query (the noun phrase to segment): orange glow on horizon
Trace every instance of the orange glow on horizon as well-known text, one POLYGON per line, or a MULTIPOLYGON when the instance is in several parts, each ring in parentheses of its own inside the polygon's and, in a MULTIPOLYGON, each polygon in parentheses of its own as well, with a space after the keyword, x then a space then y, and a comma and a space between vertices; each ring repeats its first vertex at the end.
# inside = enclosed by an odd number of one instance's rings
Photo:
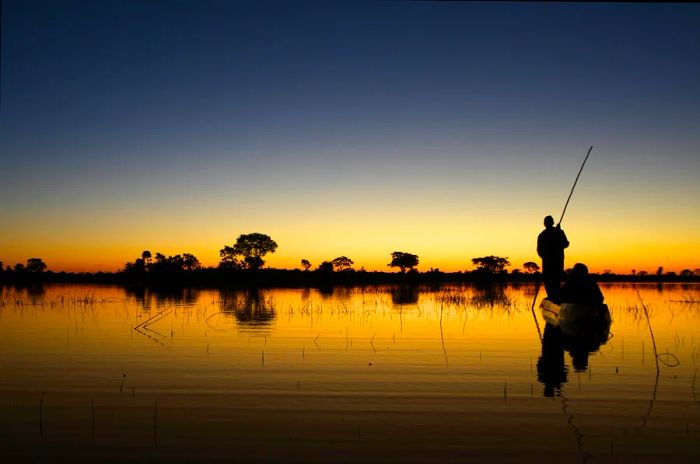
MULTIPOLYGON (((333 253, 303 252, 297 247, 285 249, 281 245, 276 253, 265 256, 265 267, 283 269, 299 269, 301 259, 309 259, 314 270, 321 262, 343 255, 350 257, 355 263, 355 270, 363 268, 368 271, 397 272, 397 269, 388 267, 391 251, 404 251, 418 254, 420 261, 418 271, 425 272, 432 268, 447 272, 455 272, 473 270, 471 258, 488 255, 507 256, 511 264, 508 270, 521 269, 524 262, 531 261, 542 264, 535 252, 508 253, 504 250, 484 250, 480 252, 473 246, 450 255, 434 247, 403 247, 387 248, 384 253, 378 250, 368 250, 363 252, 339 251, 333 253)), ((82 272, 114 272, 123 268, 125 263, 138 258, 144 249, 169 255, 191 253, 198 257, 203 267, 216 267, 219 261, 218 249, 186 247, 130 247, 129 251, 122 247, 112 248, 85 247, 85 254, 73 254, 74 248, 48 249, 42 253, 19 252, 3 259, 4 266, 25 263, 28 258, 39 257, 45 261, 51 271, 82 272)), ((608 270, 618 274, 630 274, 632 270, 654 274, 659 266, 663 266, 665 272, 679 272, 684 269, 696 269, 700 266, 690 260, 688 256, 700 256, 700 247, 678 245, 672 248, 628 245, 619 249, 619 255, 614 255, 574 248, 566 252, 566 267, 570 267, 577 262, 585 262, 593 273, 601 273, 608 270)))
MULTIPOLYGON (((185 252, 194 254, 205 267, 218 265, 220 248, 234 243, 237 236, 244 233, 259 232, 270 235, 279 245, 277 252, 264 258, 268 267, 292 269, 299 268, 301 258, 310 260, 314 268, 323 261, 343 255, 353 259, 356 269, 395 272, 387 266, 392 251, 416 253, 420 259, 419 271, 435 268, 448 272, 472 270, 471 258, 489 255, 508 257, 513 268, 521 268, 526 261, 541 263, 535 251, 536 236, 541 230, 542 207, 524 207, 525 202, 503 206, 470 206, 453 199, 436 205, 426 199, 425 204, 376 204, 371 208, 368 202, 343 206, 342 210, 310 205, 288 210, 278 207, 265 213, 248 210, 239 215, 214 214, 214 206, 209 205, 189 212, 187 216, 177 216, 171 211, 104 216, 86 223, 79 211, 68 217, 56 215, 43 222, 28 216, 17 224, 16 230, 0 229, 0 259, 7 267, 34 257, 43 258, 50 270, 75 272, 118 271, 128 261, 133 261, 145 250, 172 255, 185 252)), ((661 265, 666 272, 700 268, 700 222, 661 208, 633 215, 585 202, 585 196, 569 214, 564 227, 571 244, 566 253, 566 267, 578 262, 585 262, 593 272, 611 271, 622 274, 643 270, 651 274, 661 265)), ((503 200, 492 200, 494 205, 500 205, 503 200)))

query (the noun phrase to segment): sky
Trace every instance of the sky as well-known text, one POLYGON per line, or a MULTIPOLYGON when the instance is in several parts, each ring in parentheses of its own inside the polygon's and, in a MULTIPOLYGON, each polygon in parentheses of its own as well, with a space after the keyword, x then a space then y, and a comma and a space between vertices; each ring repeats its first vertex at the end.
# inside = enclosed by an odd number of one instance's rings
POLYGON ((392 250, 419 254, 421 270, 468 271, 473 256, 507 256, 515 268, 537 259, 535 244, 545 214, 558 219, 588 146, 594 147, 562 223, 570 241, 566 265, 584 261, 593 271, 674 270, 700 267, 700 4, 376 2, 56 1, 2 1, 0 144, 0 260, 7 265, 40 256, 53 271, 115 271, 144 251, 194 254, 206 265, 217 265, 221 247, 252 231, 269 234, 280 247, 265 259, 270 267, 296 268, 303 257, 315 265, 345 254, 367 270, 386 270, 392 250))

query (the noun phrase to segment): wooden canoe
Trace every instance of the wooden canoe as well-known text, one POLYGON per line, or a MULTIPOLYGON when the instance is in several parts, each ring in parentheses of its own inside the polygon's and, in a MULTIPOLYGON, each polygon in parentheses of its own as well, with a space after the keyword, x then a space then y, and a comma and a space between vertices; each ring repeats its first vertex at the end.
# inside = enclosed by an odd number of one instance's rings
POLYGON ((540 307, 545 321, 555 327, 559 327, 563 333, 572 337, 583 339, 594 338, 604 342, 608 339, 611 322, 611 318, 608 307, 604 304, 598 305, 584 305, 572 303, 567 303, 557 304, 545 298, 541 302, 540 307))

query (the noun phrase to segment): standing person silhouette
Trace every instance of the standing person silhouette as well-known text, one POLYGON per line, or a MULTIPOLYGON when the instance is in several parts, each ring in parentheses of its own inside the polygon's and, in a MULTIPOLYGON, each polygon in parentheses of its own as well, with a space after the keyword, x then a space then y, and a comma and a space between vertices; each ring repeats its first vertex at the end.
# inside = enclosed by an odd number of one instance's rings
POLYGON ((542 259, 542 275, 548 299, 558 303, 560 286, 564 270, 564 249, 569 246, 569 242, 564 232, 558 224, 555 228, 553 216, 545 216, 544 221, 545 229, 539 234, 537 242, 537 253, 542 259))

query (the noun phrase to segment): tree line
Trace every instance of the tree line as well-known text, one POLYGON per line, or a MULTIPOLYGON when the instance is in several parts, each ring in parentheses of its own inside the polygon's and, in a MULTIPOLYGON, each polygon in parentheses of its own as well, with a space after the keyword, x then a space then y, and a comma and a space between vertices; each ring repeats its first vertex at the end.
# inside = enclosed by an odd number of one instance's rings
MULTIPOLYGON (((264 257, 275 252, 279 246, 268 234, 257 233, 241 234, 232 245, 226 245, 219 250, 220 260, 217 268, 209 268, 208 271, 216 270, 225 271, 258 271, 265 265, 264 257)), ((130 276, 142 276, 147 275, 164 277, 203 270, 201 263, 197 257, 190 253, 185 253, 167 256, 159 252, 153 254, 148 250, 144 250, 135 260, 126 263, 120 272, 130 276)), ((470 259, 474 268, 472 272, 475 277, 485 277, 504 276, 508 274, 507 268, 512 265, 507 257, 489 255, 470 259)), ((314 270, 312 263, 306 258, 300 260, 301 269, 305 272, 314 271, 319 274, 346 273, 356 272, 353 260, 346 256, 340 256, 330 260, 323 260, 314 270)), ((402 275, 419 273, 416 269, 420 262, 419 255, 401 251, 395 251, 390 254, 391 259, 387 266, 398 270, 402 275)), ((7 275, 36 275, 44 272, 49 268, 41 258, 29 258, 25 264, 20 263, 4 268, 0 261, 0 273, 7 275)), ((510 272, 510 276, 535 276, 539 274, 540 266, 531 260, 522 264, 522 272, 518 267, 510 272)), ((664 273, 664 268, 660 265, 654 274, 658 277, 676 277, 676 273, 668 272, 664 273)), ((700 269, 693 270, 685 269, 678 276, 687 277, 700 276, 700 269)), ((644 271, 633 270, 630 275, 642 278, 651 274, 644 271)), ((441 274, 441 270, 432 268, 425 274, 441 274)), ((602 276, 613 276, 612 272, 604 271, 602 276)), ((366 272, 363 267, 359 271, 366 272)))
MULTIPOLYGON (((259 270, 265 265, 264 257, 275 252, 279 246, 269 235, 258 233, 250 234, 241 234, 233 245, 226 245, 219 251, 220 259, 218 268, 224 270, 259 270)), ((127 262, 123 270, 128 273, 194 271, 202 268, 199 261, 194 255, 187 253, 180 254, 173 256, 166 256, 157 252, 154 259, 150 251, 146 250, 142 252, 141 256, 132 262, 127 262)), ((472 263, 478 272, 493 274, 503 273, 510 264, 507 258, 490 255, 472 259, 472 263)), ((418 255, 400 251, 393 251, 391 255, 391 260, 386 266, 398 269, 401 274, 415 272, 420 261, 418 255)), ((330 260, 322 261, 314 270, 322 273, 337 272, 355 272, 354 261, 346 256, 340 256, 330 260)), ((307 259, 301 259, 300 264, 302 269, 307 272, 312 270, 312 263, 307 259)), ((539 270, 539 266, 533 262, 528 262, 525 266, 526 271, 531 273, 539 270)))
POLYGON ((26 262, 26 264, 21 263, 17 263, 12 267, 8 264, 3 271, 3 263, 4 262, 0 261, 0 273, 32 274, 36 274, 41 273, 47 270, 48 268, 47 264, 40 258, 29 258, 26 262))

